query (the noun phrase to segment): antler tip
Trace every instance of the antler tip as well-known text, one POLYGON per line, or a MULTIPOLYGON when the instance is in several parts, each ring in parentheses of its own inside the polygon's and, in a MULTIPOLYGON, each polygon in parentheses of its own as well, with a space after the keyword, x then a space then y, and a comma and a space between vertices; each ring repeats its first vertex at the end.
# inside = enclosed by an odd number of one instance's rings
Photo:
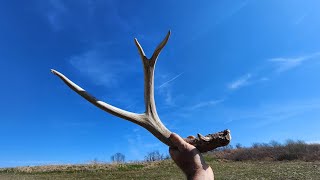
POLYGON ((231 141, 232 137, 231 136, 231 131, 228 129, 225 130, 226 135, 226 139, 230 141, 231 141))
POLYGON ((200 141, 201 140, 206 142, 209 142, 210 140, 210 138, 206 137, 199 133, 197 134, 200 141))
POLYGON ((171 30, 169 30, 165 38, 166 40, 166 42, 169 38, 171 34, 171 30))
POLYGON ((145 54, 142 47, 141 46, 138 40, 136 39, 138 38, 134 38, 134 41, 138 49, 139 53, 142 58, 142 60, 145 56, 145 54))
POLYGON ((56 74, 57 71, 53 69, 49 70, 52 72, 50 73, 56 74))
POLYGON ((141 46, 137 38, 134 38, 134 41, 136 45, 140 50, 141 46))

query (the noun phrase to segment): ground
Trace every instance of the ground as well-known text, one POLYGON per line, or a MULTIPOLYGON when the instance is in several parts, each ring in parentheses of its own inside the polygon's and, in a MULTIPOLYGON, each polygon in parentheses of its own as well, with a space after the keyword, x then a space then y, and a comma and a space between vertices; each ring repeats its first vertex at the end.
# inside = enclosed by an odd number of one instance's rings
MULTIPOLYGON (((182 173, 171 160, 167 160, 163 161, 150 163, 138 163, 116 164, 98 164, 76 165, 50 166, 27 167, 0 169, 0 180, 9 180, 22 179, 26 180, 45 179, 65 179, 69 180, 78 179, 154 179, 163 179, 167 180, 172 179, 186 179, 182 173)), ((256 161, 246 162, 237 162, 213 159, 207 156, 206 159, 214 171, 215 179, 235 179, 239 180, 244 179, 270 179, 274 180, 279 179, 309 179, 320 180, 320 162, 288 161, 266 161, 260 162, 256 161)))

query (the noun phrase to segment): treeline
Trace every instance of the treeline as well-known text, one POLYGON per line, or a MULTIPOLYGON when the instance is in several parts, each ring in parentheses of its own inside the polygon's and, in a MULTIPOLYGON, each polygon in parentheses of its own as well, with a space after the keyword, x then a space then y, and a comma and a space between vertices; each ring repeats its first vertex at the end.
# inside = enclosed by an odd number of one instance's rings
MULTIPOLYGON (((169 155, 165 155, 156 150, 157 151, 153 151, 146 154, 144 158, 144 162, 150 162, 159 161, 167 159, 170 159, 170 157, 169 155)), ((110 158, 111 162, 114 163, 122 163, 126 162, 125 157, 125 155, 121 153, 117 153, 113 155, 110 158)))
MULTIPOLYGON (((218 159, 222 159, 236 161, 282 161, 286 160, 289 161, 293 160, 312 161, 320 161, 320 144, 308 144, 303 141, 299 140, 296 141, 292 140, 288 140, 282 144, 276 141, 272 141, 268 143, 254 143, 249 147, 245 147, 240 144, 236 144, 234 147, 230 145, 219 148, 205 154, 205 156, 209 156, 218 159)), ((163 154, 156 150, 148 153, 144 156, 144 160, 134 162, 149 162, 165 160, 171 157, 167 154, 168 155, 163 154)), ((110 157, 111 163, 123 163, 127 162, 124 154, 120 153, 116 153, 110 157)), ((104 163, 95 159, 92 163, 104 163)))
POLYGON ((235 161, 244 161, 251 160, 256 161, 256 160, 260 161, 264 160, 275 161, 292 160, 315 161, 320 161, 320 144, 308 144, 303 141, 299 141, 287 140, 286 143, 282 144, 275 141, 271 141, 270 143, 255 143, 250 147, 243 147, 238 143, 234 149, 231 145, 225 147, 219 148, 207 154, 219 159, 225 159, 235 161))

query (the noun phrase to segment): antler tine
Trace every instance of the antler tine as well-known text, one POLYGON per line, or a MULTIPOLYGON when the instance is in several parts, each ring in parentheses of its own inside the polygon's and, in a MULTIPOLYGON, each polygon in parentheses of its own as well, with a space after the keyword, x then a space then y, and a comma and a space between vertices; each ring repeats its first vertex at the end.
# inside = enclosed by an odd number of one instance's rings
POLYGON ((136 45, 139 52, 140 58, 141 56, 142 61, 145 61, 147 59, 143 49, 140 44, 138 40, 136 39, 138 38, 134 38, 134 41, 136 45))
POLYGON ((170 37, 171 31, 169 30, 166 36, 162 42, 158 45, 152 56, 150 60, 152 61, 152 64, 155 64, 158 57, 161 51, 168 41, 169 37, 170 37))
POLYGON ((153 54, 151 58, 149 59, 146 57, 142 47, 136 38, 134 39, 140 55, 142 59, 144 71, 144 95, 145 101, 146 115, 151 116, 153 116, 154 120, 158 122, 162 125, 162 124, 158 116, 155 103, 154 94, 154 77, 155 63, 158 56, 163 48, 166 44, 169 38, 171 32, 170 29, 163 41, 158 45, 153 54))
POLYGON ((161 122, 158 117, 156 113, 150 113, 138 114, 123 110, 119 108, 113 106, 97 99, 93 96, 91 95, 82 88, 70 80, 65 76, 61 73, 55 70, 51 69, 51 72, 56 75, 61 79, 65 82, 64 83, 74 91, 80 95, 91 103, 101 109, 111 114, 121 118, 125 119, 141 126, 148 130, 150 132, 161 141, 169 146, 173 146, 172 145, 171 141, 167 138, 169 137, 171 133, 161 122))
MULTIPOLYGON (((154 63, 156 59, 150 58, 152 59, 148 59, 145 55, 143 49, 137 39, 135 37, 135 43, 137 47, 141 58, 143 63, 144 75, 144 90, 145 112, 146 118, 145 122, 149 125, 148 126, 152 127, 151 132, 159 139, 163 142, 168 145, 172 145, 171 141, 167 140, 171 134, 171 133, 163 124, 158 116, 155 103, 154 94, 154 77, 155 63, 154 63)), ((165 45, 168 40, 170 34, 170 30, 166 37, 155 50, 153 57, 156 57, 160 52, 165 45)))
POLYGON ((104 102, 97 99, 93 96, 91 95, 82 88, 73 82, 61 73, 53 69, 51 69, 51 72, 56 75, 61 79, 63 80, 66 85, 67 85, 74 91, 90 102, 94 105, 107 112, 114 115, 119 117, 130 121, 134 123, 140 123, 143 121, 144 121, 143 115, 134 113, 120 109, 104 102))

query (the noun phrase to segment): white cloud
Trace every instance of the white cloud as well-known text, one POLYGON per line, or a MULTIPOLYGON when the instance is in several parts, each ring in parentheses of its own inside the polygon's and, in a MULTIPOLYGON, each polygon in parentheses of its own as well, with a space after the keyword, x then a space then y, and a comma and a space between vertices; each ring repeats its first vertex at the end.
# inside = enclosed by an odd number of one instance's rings
POLYGON ((173 101, 171 90, 167 89, 165 92, 165 103, 168 105, 174 105, 174 99, 173 101))
POLYGON ((249 73, 243 76, 228 84, 228 89, 235 90, 244 86, 265 82, 270 80, 270 78, 266 76, 273 74, 275 72, 280 73, 284 72, 302 65, 304 63, 308 61, 314 60, 319 57, 320 57, 320 52, 316 52, 314 53, 308 54, 303 56, 293 57, 279 57, 268 59, 268 61, 272 63, 273 67, 267 66, 269 70, 267 74, 262 74, 262 71, 267 69, 265 68, 258 68, 259 70, 254 73, 253 74, 249 73), (270 72, 270 67, 273 71, 270 72), (255 78, 252 78, 254 74, 255 78))
POLYGON ((306 58, 304 57, 299 57, 297 58, 273 58, 269 60, 269 61, 273 62, 277 64, 277 68, 276 71, 279 72, 287 71, 288 70, 298 66, 301 65, 302 62, 306 60, 306 58))
POLYGON ((320 52, 316 52, 308 55, 296 57, 282 57, 272 58, 268 60, 276 65, 276 72, 278 72, 278 73, 286 71, 299 66, 303 63, 307 61, 315 58, 316 57, 320 56, 320 52))
POLYGON ((172 88, 169 86, 162 86, 164 87, 157 89, 160 91, 156 91, 162 96, 161 100, 162 99, 165 105, 170 106, 174 106, 175 104, 174 98, 172 96, 172 88))
POLYGON ((250 79, 252 75, 249 73, 247 74, 244 76, 243 76, 236 80, 228 84, 228 88, 234 90, 249 84, 249 79, 250 79))
MULTIPOLYGON (((221 4, 216 4, 214 5, 216 6, 209 9, 215 8, 219 9, 221 8, 225 10, 221 13, 217 13, 214 17, 216 18, 210 18, 211 23, 206 23, 206 21, 202 21, 196 22, 195 27, 203 27, 201 28, 197 28, 197 29, 192 35, 189 42, 192 42, 207 34, 220 24, 235 16, 235 15, 248 5, 249 1, 250 0, 244 0, 240 1, 229 1, 231 2, 225 1, 228 4, 225 6, 221 4)), ((209 17, 212 17, 212 13, 210 10, 206 12, 211 13, 205 16, 209 17)), ((205 13, 206 11, 202 12, 205 13)))
POLYGON ((116 67, 115 65, 108 66, 101 58, 101 57, 100 53, 94 50, 89 51, 83 54, 75 56, 73 56, 70 60, 71 65, 78 69, 79 71, 92 79, 98 85, 113 86, 117 84, 117 73, 113 70, 117 68, 116 67))
POLYGON ((293 23, 297 25, 303 22, 308 15, 309 14, 303 14, 303 15, 296 19, 297 20, 293 23))
POLYGON ((108 8, 106 10, 107 13, 106 14, 107 19, 111 19, 112 21, 112 23, 114 23, 122 29, 129 32, 130 30, 131 32, 132 28, 130 24, 127 19, 126 19, 120 14, 120 10, 122 6, 118 1, 106 1, 106 5, 108 8))
POLYGON ((132 160, 142 160, 146 154, 147 152, 152 151, 156 149, 157 150, 162 149, 160 148, 165 146, 159 141, 155 138, 151 138, 154 140, 149 141, 151 140, 147 137, 145 136, 152 136, 152 134, 146 131, 140 131, 141 128, 140 127, 138 131, 135 127, 132 131, 132 133, 124 135, 124 137, 127 141, 128 145, 127 153, 129 154, 129 158, 132 160))
POLYGON ((118 2, 113 0, 109 1, 71 1, 67 3, 61 0, 50 0, 41 2, 42 6, 41 10, 44 16, 47 20, 51 27, 54 31, 58 31, 62 30, 65 26, 71 26, 78 29, 79 23, 66 23, 69 21, 76 21, 81 20, 81 25, 86 26, 91 26, 93 21, 97 16, 101 17, 101 13, 98 12, 103 11, 103 18, 106 20, 102 22, 108 26, 116 27, 129 33, 132 30, 131 23, 127 22, 129 21, 123 17, 120 12, 121 6, 118 2), (73 20, 76 16, 77 20, 73 20), (79 10, 82 13, 78 13, 79 10))
POLYGON ((69 59, 70 64, 83 74, 90 78, 96 85, 102 85, 108 87, 117 87, 119 79, 127 77, 128 75, 138 71, 135 67, 137 66, 128 64, 129 62, 125 63, 119 59, 114 59, 108 56, 108 51, 106 47, 104 47, 109 45, 107 44, 102 44, 81 54, 73 56, 69 59))
POLYGON ((231 109, 227 110, 229 119, 226 123, 230 123, 234 121, 241 121, 245 122, 246 121, 254 128, 264 127, 264 126, 282 121, 291 119, 307 112, 320 110, 320 100, 303 100, 303 101, 276 103, 265 104, 261 106, 256 106, 252 109, 231 109))
POLYGON ((224 100, 225 99, 222 99, 218 100, 213 100, 201 102, 190 107, 187 109, 192 110, 199 109, 205 107, 216 105, 223 102, 224 100))
POLYGON ((243 76, 228 84, 228 89, 235 90, 242 87, 249 85, 253 85, 253 84, 265 82, 270 80, 271 79, 267 76, 273 76, 271 75, 275 73, 273 72, 280 73, 281 73, 292 69, 300 66, 308 61, 314 60, 320 57, 320 50, 319 52, 311 53, 303 56, 293 57, 279 57, 268 59, 272 66, 269 65, 265 67, 261 66, 253 73, 249 73, 243 76), (267 74, 262 72, 265 71, 268 70, 267 74))
MULTIPOLYGON (((164 98, 164 101, 166 105, 173 106, 175 104, 172 94, 172 90, 170 86, 170 84, 178 78, 183 74, 183 72, 179 74, 162 83, 162 84, 155 89, 159 90, 160 96, 161 94, 164 98)), ((169 76, 164 75, 160 77, 167 79, 168 77, 169 76)))
POLYGON ((260 81, 266 81, 271 80, 267 77, 263 77, 258 80, 260 81))
POLYGON ((158 88, 166 87, 169 83, 173 81, 182 75, 184 72, 183 72, 179 74, 167 81, 161 84, 158 88))
POLYGON ((50 9, 48 10, 46 14, 48 21, 53 29, 56 31, 61 30, 62 28, 62 24, 60 20, 61 16, 67 12, 67 9, 63 2, 59 0, 50 0, 48 1, 50 9))

